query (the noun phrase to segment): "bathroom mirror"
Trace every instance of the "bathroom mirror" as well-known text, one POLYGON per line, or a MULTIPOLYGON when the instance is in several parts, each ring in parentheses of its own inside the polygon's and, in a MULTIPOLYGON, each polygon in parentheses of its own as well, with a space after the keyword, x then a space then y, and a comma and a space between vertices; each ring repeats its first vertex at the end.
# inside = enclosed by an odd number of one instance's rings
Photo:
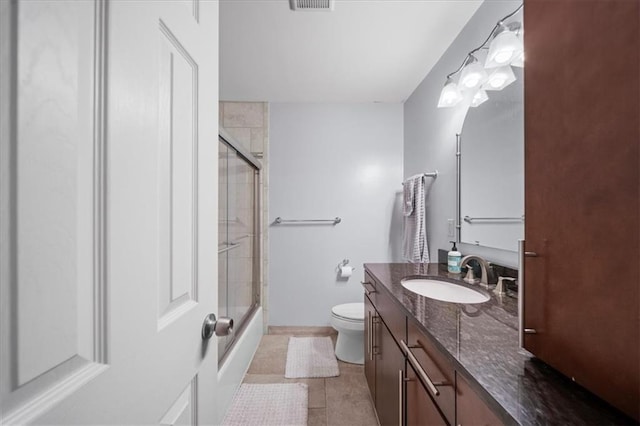
POLYGON ((500 91, 486 91, 490 99, 478 106, 469 108, 465 119, 460 137, 459 198, 459 219, 460 229, 459 240, 464 243, 512 251, 517 251, 517 240, 524 237, 524 126, 523 77, 522 68, 513 68, 516 81, 500 91))

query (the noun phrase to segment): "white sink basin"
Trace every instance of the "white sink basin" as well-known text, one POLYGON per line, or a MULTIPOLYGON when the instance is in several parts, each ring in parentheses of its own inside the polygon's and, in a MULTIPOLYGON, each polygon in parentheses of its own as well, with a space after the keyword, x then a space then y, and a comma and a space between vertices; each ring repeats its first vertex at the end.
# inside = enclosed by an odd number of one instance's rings
POLYGON ((485 294, 475 290, 455 284, 449 282, 431 279, 419 278, 408 278, 401 281, 402 286, 408 290, 420 295, 434 299, 447 302, 471 304, 476 303, 482 303, 487 301, 491 298, 485 294))

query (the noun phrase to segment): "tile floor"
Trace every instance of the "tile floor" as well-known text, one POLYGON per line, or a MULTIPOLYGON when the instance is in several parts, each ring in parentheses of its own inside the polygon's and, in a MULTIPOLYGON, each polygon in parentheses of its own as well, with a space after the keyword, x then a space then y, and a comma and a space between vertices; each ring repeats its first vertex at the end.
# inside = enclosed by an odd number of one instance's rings
POLYGON ((292 336, 332 336, 335 345, 336 332, 330 327, 270 327, 269 334, 264 335, 247 373, 244 379, 244 383, 278 383, 299 382, 308 384, 309 394, 308 426, 330 426, 337 425, 360 426, 374 426, 378 425, 365 377, 363 366, 345 363, 338 360, 340 373, 339 377, 327 378, 290 379, 284 378, 288 340, 292 336))

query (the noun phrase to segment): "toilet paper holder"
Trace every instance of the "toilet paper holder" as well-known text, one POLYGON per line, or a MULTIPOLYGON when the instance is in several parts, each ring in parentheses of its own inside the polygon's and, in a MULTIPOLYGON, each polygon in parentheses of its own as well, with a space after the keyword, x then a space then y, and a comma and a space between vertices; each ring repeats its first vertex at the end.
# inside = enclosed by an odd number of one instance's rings
POLYGON ((345 258, 339 263, 335 269, 339 280, 348 280, 351 275, 356 268, 349 265, 349 259, 345 258))
MULTIPOLYGON (((337 269, 339 271, 341 267, 347 266, 349 263, 349 259, 347 258, 345 258, 338 264, 337 269)), ((355 269, 355 267, 351 267, 353 268, 354 271, 355 269)))

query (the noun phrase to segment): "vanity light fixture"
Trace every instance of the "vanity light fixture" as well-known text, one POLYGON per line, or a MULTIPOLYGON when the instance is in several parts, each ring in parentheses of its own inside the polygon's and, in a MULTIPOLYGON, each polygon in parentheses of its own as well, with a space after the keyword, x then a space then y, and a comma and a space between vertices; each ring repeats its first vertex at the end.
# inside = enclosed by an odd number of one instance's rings
POLYGON ((463 99, 467 99, 468 104, 475 107, 486 101, 488 97, 486 90, 501 90, 513 82, 516 78, 510 66, 524 67, 523 37, 522 39, 523 30, 521 21, 510 19, 523 10, 523 3, 517 9, 497 22, 487 38, 480 46, 469 52, 458 69, 447 75, 445 85, 441 92, 438 104, 438 108, 453 107, 460 103, 463 99), (487 50, 483 68, 477 56, 487 50), (453 78, 456 74, 460 74, 457 85, 453 78))
POLYGON ((457 84, 451 79, 447 79, 447 81, 443 89, 442 89, 438 104, 438 108, 447 107, 451 107, 456 105, 461 102, 463 98, 457 84))

